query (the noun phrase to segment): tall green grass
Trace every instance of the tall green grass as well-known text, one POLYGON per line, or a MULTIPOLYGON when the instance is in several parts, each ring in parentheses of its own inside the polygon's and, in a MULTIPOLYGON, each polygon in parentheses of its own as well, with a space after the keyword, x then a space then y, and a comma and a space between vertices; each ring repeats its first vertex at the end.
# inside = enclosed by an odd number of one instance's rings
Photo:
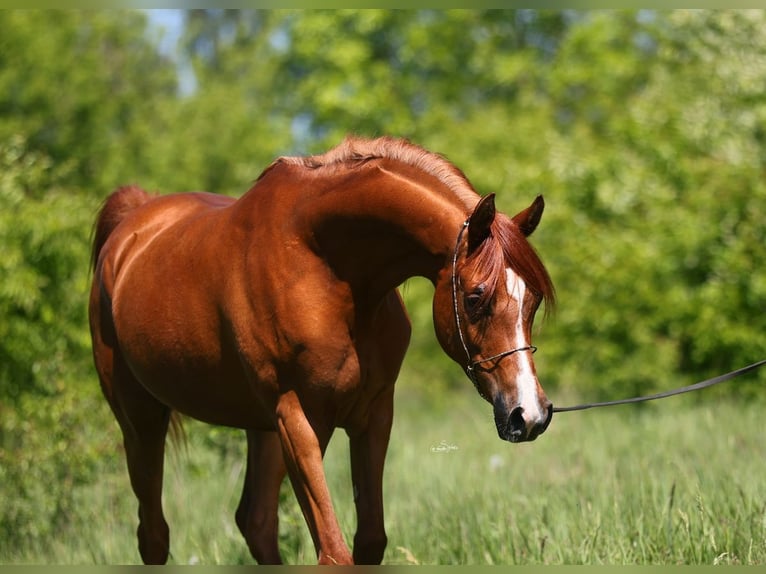
MULTIPOLYGON (((723 404, 672 399, 643 406, 557 414, 547 432, 533 443, 512 446, 496 437, 490 406, 471 393, 458 394, 435 411, 429 398, 414 394, 406 385, 400 390, 385 475, 386 522, 389 540, 384 564, 766 564, 766 447, 763 405, 723 404)), ((169 451, 166 467, 165 506, 171 529, 172 563, 236 564, 253 563, 233 520, 244 473, 244 437, 236 431, 220 431, 211 436, 202 425, 189 421, 189 448, 169 451)), ((0 541, 0 563, 134 563, 138 561, 135 537, 136 507, 121 459, 93 486, 77 491, 78 506, 67 527, 50 540, 0 541)), ((338 430, 328 450, 325 468, 346 539, 351 541, 356 521, 352 502, 347 443, 344 433, 338 430)), ((315 561, 313 544, 288 484, 284 483, 280 542, 285 561, 308 565, 315 561)), ((119 445, 116 426, 108 431, 119 445)))

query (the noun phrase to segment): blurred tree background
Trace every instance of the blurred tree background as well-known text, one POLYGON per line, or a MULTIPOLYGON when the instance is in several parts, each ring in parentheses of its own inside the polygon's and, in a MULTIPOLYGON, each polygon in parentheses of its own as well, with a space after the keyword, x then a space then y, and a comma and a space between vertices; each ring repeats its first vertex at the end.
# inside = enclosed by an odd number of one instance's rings
MULTIPOLYGON (((41 538, 67 525, 76 485, 87 485, 106 467, 123 468, 115 450, 114 425, 92 369, 86 311, 90 231, 98 205, 114 187, 128 182, 164 192, 200 189, 237 196, 245 192, 264 167, 277 155, 320 152, 338 143, 346 133, 401 136, 447 156, 466 173, 480 194, 497 193, 499 208, 513 214, 543 192, 548 209, 533 240, 552 275, 560 298, 556 313, 536 327, 537 363, 543 385, 552 397, 617 398, 688 383, 762 359, 766 348, 766 183, 766 14, 762 11, 323 11, 191 10, 183 12, 182 38, 172 52, 160 49, 161 34, 142 11, 24 11, 0 10, 0 479, 3 500, 17 500, 0 509, 0 539, 41 538)), ((429 400, 470 386, 461 372, 438 348, 431 324, 431 286, 414 279, 403 286, 415 331, 400 386, 429 393, 429 400)), ((766 371, 705 394, 762 400, 766 371)))

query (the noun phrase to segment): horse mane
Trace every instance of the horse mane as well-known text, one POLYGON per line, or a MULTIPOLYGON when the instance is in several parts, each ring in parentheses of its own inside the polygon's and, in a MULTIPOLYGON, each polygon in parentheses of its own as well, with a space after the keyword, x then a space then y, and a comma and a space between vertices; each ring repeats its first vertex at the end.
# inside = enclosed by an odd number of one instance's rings
MULTIPOLYGON (((445 185, 470 211, 475 207, 478 195, 462 171, 443 156, 427 150, 404 139, 386 136, 373 139, 347 136, 342 143, 322 154, 307 156, 287 156, 278 158, 260 175, 259 180, 270 170, 280 164, 296 165, 311 170, 333 169, 338 167, 355 168, 375 159, 391 159, 424 171, 445 185)), ((477 283, 486 283, 483 298, 490 299, 498 287, 506 279, 505 269, 510 266, 524 281, 528 287, 540 295, 546 304, 546 315, 555 305, 555 291, 551 278, 535 250, 515 223, 506 215, 498 212, 491 226, 490 238, 483 242, 469 258, 477 270, 477 283)))
POLYGON ((457 198, 468 208, 472 209, 477 200, 477 194, 463 172, 443 156, 427 150, 404 139, 387 136, 371 139, 348 135, 341 144, 322 154, 307 156, 279 157, 266 171, 280 163, 296 165, 312 170, 339 167, 357 167, 376 159, 392 159, 421 170, 434 177, 452 191, 457 198))

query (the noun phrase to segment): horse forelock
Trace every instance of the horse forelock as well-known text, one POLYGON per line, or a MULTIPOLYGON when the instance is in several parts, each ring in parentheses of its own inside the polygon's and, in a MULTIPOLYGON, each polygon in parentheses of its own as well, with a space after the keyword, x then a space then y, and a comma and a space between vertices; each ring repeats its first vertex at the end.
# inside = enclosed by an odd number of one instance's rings
POLYGON ((486 287, 482 295, 482 305, 492 298, 500 285, 505 284, 507 278, 506 269, 510 267, 524 282, 527 286, 539 295, 545 303, 546 314, 553 309, 555 302, 555 291, 551 278, 536 251, 518 227, 508 216, 498 213, 492 223, 490 235, 469 257, 467 263, 474 267, 473 280, 476 284, 483 283, 486 287))
POLYGON ((281 157, 272 166, 279 163, 296 165, 312 170, 331 169, 341 167, 354 168, 376 159, 390 159, 418 169, 435 178, 449 189, 467 208, 472 209, 479 197, 463 172, 443 156, 427 150, 404 139, 387 136, 371 139, 348 135, 341 144, 322 154, 309 156, 281 157))

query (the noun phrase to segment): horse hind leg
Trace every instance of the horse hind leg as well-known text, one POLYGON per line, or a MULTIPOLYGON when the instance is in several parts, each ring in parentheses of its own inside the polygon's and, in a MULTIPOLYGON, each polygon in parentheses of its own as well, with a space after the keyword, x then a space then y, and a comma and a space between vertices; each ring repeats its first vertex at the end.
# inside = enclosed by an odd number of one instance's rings
POLYGON ((282 450, 278 434, 274 432, 247 431, 248 451, 247 466, 242 495, 236 514, 236 522, 247 543, 253 557, 260 564, 281 564, 282 561, 278 546, 278 509, 280 488, 286 473, 282 450))
POLYGON ((139 503, 139 525, 137 531, 139 549, 143 562, 147 564, 164 564, 167 560, 169 552, 169 529, 163 513, 161 497, 162 491, 165 440, 170 417, 170 409, 149 396, 134 402, 135 409, 131 409, 133 416, 128 415, 128 425, 123 426, 124 442, 131 485, 139 503))
MULTIPOLYGON (((89 314, 94 362, 103 393, 122 431, 130 483, 139 503, 139 524, 137 532, 139 549, 143 562, 150 564, 165 564, 169 554, 169 530, 162 511, 162 489, 165 440, 171 417, 171 409, 158 401, 139 383, 125 362, 118 344, 112 317, 111 305, 106 294, 109 290, 100 280, 94 279, 90 295, 89 314)), ((94 252, 94 261, 97 256, 98 247, 94 252)), ((106 242, 107 230, 102 240, 106 242)))
POLYGON ((101 385, 110 391, 107 398, 122 431, 130 483, 139 503, 137 536, 140 555, 145 564, 165 564, 169 554, 169 529, 163 513, 161 497, 162 493, 165 441, 170 419, 171 409, 158 401, 146 391, 120 359, 115 355, 114 374, 109 385, 101 385))

